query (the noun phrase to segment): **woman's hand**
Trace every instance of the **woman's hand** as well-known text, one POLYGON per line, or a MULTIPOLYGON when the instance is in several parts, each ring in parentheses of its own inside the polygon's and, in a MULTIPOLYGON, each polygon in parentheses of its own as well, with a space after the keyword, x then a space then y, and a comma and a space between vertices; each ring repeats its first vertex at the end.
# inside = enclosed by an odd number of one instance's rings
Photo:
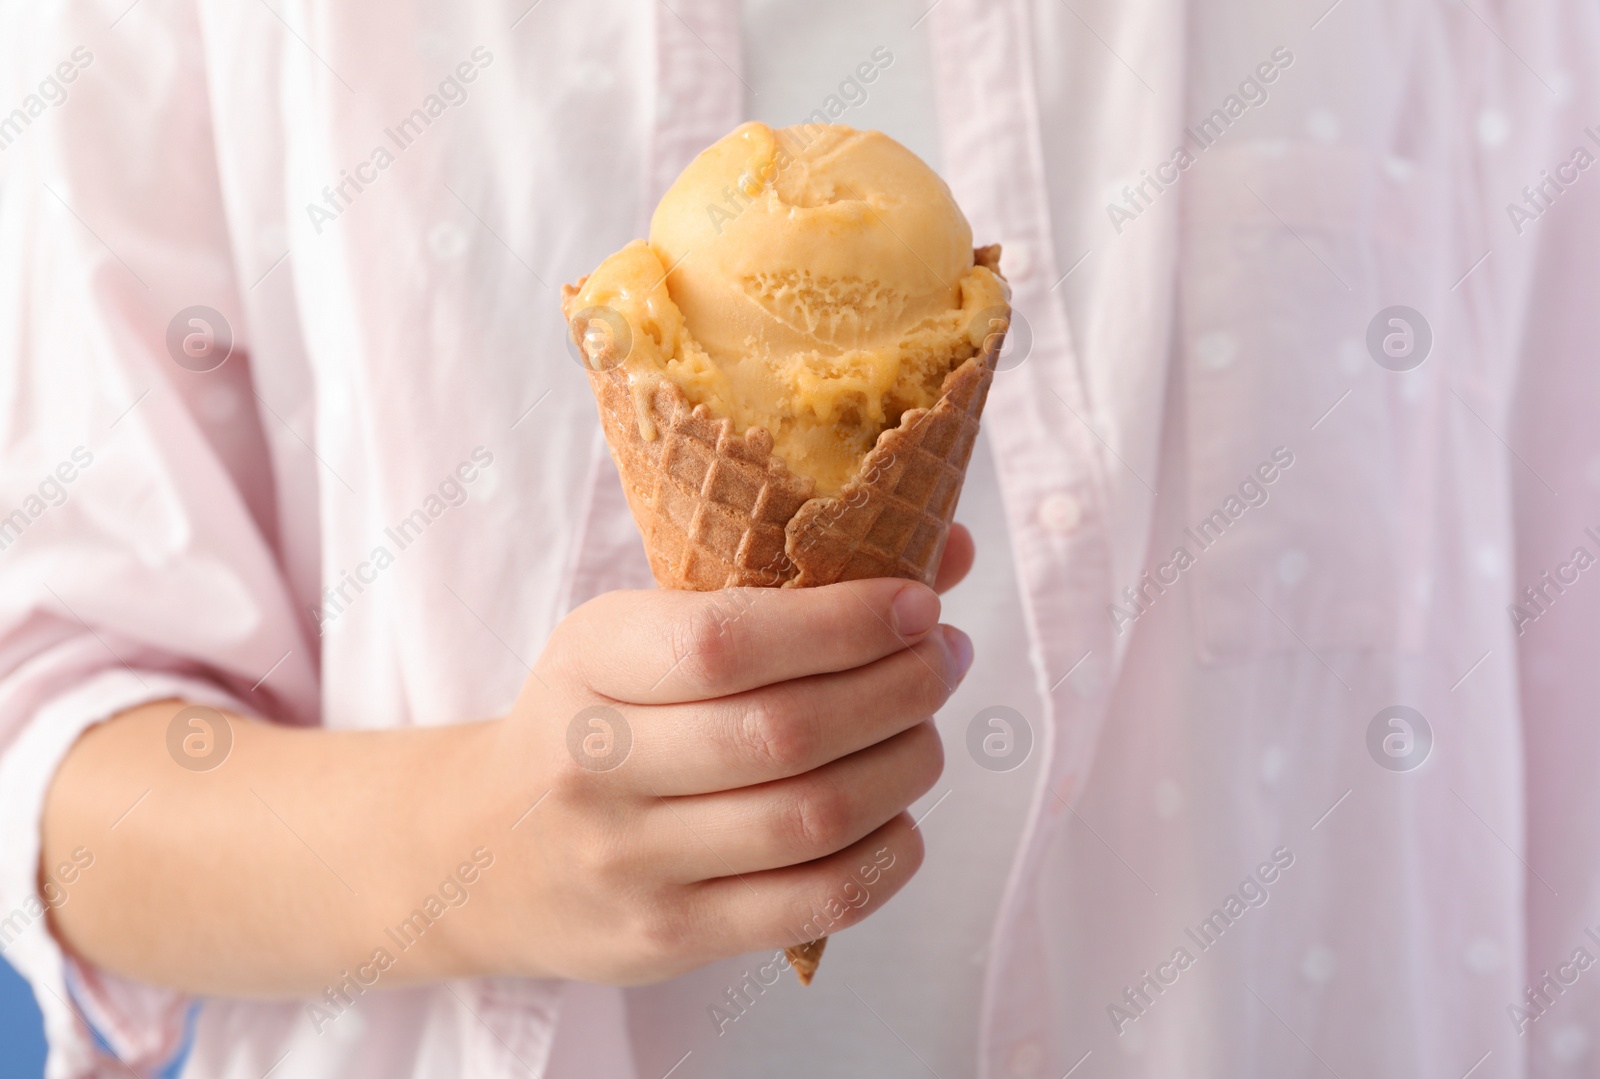
POLYGON ((902 887, 922 862, 922 843, 904 809, 937 781, 944 758, 931 718, 967 671, 972 647, 961 632, 938 625, 939 602, 932 589, 904 580, 869 580, 804 590, 747 589, 710 593, 648 591, 609 593, 574 611, 555 633, 504 728, 494 786, 519 794, 499 811, 508 821, 527 811, 506 841, 507 856, 480 909, 484 964, 592 981, 632 983, 662 979, 724 956, 803 942, 859 922, 902 887))

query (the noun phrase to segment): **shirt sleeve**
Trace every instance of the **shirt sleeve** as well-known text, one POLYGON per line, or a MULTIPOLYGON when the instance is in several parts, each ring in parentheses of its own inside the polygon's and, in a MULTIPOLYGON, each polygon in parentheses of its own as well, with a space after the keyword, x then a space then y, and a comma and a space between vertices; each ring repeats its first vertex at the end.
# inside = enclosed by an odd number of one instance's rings
POLYGON ((49 929, 48 909, 72 901, 70 878, 93 873, 92 850, 112 829, 82 838, 83 857, 73 873, 39 866, 41 804, 58 764, 84 729, 142 702, 180 697, 285 723, 319 722, 315 634, 308 615, 296 609, 277 545, 272 478, 250 366, 249 338, 229 243, 230 215, 218 179, 201 20, 180 0, 146 0, 132 9, 119 2, 15 6, 0 50, 0 69, 14 71, 21 109, 0 119, 7 168, 0 196, 0 951, 31 983, 45 1018, 52 1078, 93 1074, 107 1051, 136 1068, 161 1067, 182 1040, 188 1003, 174 992, 117 978, 65 953, 49 929))

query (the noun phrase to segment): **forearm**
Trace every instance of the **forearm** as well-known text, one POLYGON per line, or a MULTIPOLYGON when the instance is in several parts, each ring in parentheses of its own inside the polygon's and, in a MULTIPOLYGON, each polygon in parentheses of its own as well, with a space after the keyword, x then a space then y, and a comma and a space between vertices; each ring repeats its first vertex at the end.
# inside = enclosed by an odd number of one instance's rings
MULTIPOLYGON (((168 727, 183 702, 167 701, 136 708, 87 732, 72 749, 55 776, 44 810, 42 867, 47 880, 59 865, 93 856, 51 914, 56 931, 69 947, 96 964, 140 980, 208 994, 316 995, 385 949, 394 962, 382 973, 387 986, 473 974, 475 948, 465 945, 468 909, 436 920, 421 933, 390 934, 449 877, 460 883, 458 867, 495 846, 492 836, 470 824, 474 773, 494 757, 495 723, 361 732, 290 729, 229 715, 232 747, 223 763, 201 771, 177 763, 168 748, 168 727)), ((470 871, 486 884, 494 869, 470 871)))

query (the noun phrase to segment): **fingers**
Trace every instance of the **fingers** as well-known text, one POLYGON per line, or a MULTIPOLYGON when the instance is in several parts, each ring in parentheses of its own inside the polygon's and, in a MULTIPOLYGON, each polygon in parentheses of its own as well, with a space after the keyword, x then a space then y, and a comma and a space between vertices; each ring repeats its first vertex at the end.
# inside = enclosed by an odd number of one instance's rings
POLYGON ((933 586, 936 592, 943 593, 961 582, 970 570, 975 559, 975 545, 970 532, 964 525, 952 523, 933 586))
POLYGON ((608 593, 588 603, 563 624, 559 661, 576 666, 592 690, 623 702, 657 704, 711 699, 814 674, 846 670, 872 662, 924 637, 938 623, 939 603, 935 593, 918 582, 895 579, 872 579, 807 589, 730 589, 712 593, 664 591, 608 593))
POLYGON ((972 651, 963 633, 943 626, 914 645, 852 670, 807 677, 712 701, 632 710, 633 753, 618 776, 638 791, 661 796, 683 796, 747 787, 805 773, 907 730, 940 709, 965 673, 972 651))
POLYGON ((643 824, 647 842, 688 852, 672 867, 680 883, 688 883, 735 874, 747 874, 801 863, 835 854, 878 829, 934 786, 943 767, 942 747, 934 724, 926 720, 900 734, 802 776, 759 786, 687 798, 663 799, 652 808, 643 824))
POLYGON ((902 812, 868 836, 826 858, 794 866, 705 882, 693 899, 698 909, 695 925, 716 927, 715 950, 724 955, 795 945, 825 936, 854 925, 878 909, 906 884, 922 863, 925 849, 909 815, 902 812))

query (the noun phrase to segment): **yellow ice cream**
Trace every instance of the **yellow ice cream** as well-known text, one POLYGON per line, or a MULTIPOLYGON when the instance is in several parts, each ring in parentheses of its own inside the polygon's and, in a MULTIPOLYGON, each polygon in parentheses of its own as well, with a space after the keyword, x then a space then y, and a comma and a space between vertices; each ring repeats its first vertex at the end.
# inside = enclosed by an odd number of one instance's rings
MULTIPOLYGON (((733 421, 737 432, 760 426, 772 433, 775 451, 791 470, 815 478, 818 494, 837 494, 884 429, 898 425, 902 411, 934 405, 945 375, 976 352, 997 327, 981 315, 1006 305, 1004 284, 973 259, 971 229, 943 181, 915 155, 882 133, 821 124, 774 129, 747 122, 699 155, 676 180, 654 212, 649 242, 635 241, 600 264, 579 293, 577 308, 615 312, 627 324, 625 365, 638 402, 662 376, 680 385, 689 401, 733 421)), ((613 339, 616 332, 591 319, 589 328, 613 339)), ((588 347, 591 363, 603 363, 599 347, 588 347)), ((654 437, 641 410, 644 438, 654 437)))

